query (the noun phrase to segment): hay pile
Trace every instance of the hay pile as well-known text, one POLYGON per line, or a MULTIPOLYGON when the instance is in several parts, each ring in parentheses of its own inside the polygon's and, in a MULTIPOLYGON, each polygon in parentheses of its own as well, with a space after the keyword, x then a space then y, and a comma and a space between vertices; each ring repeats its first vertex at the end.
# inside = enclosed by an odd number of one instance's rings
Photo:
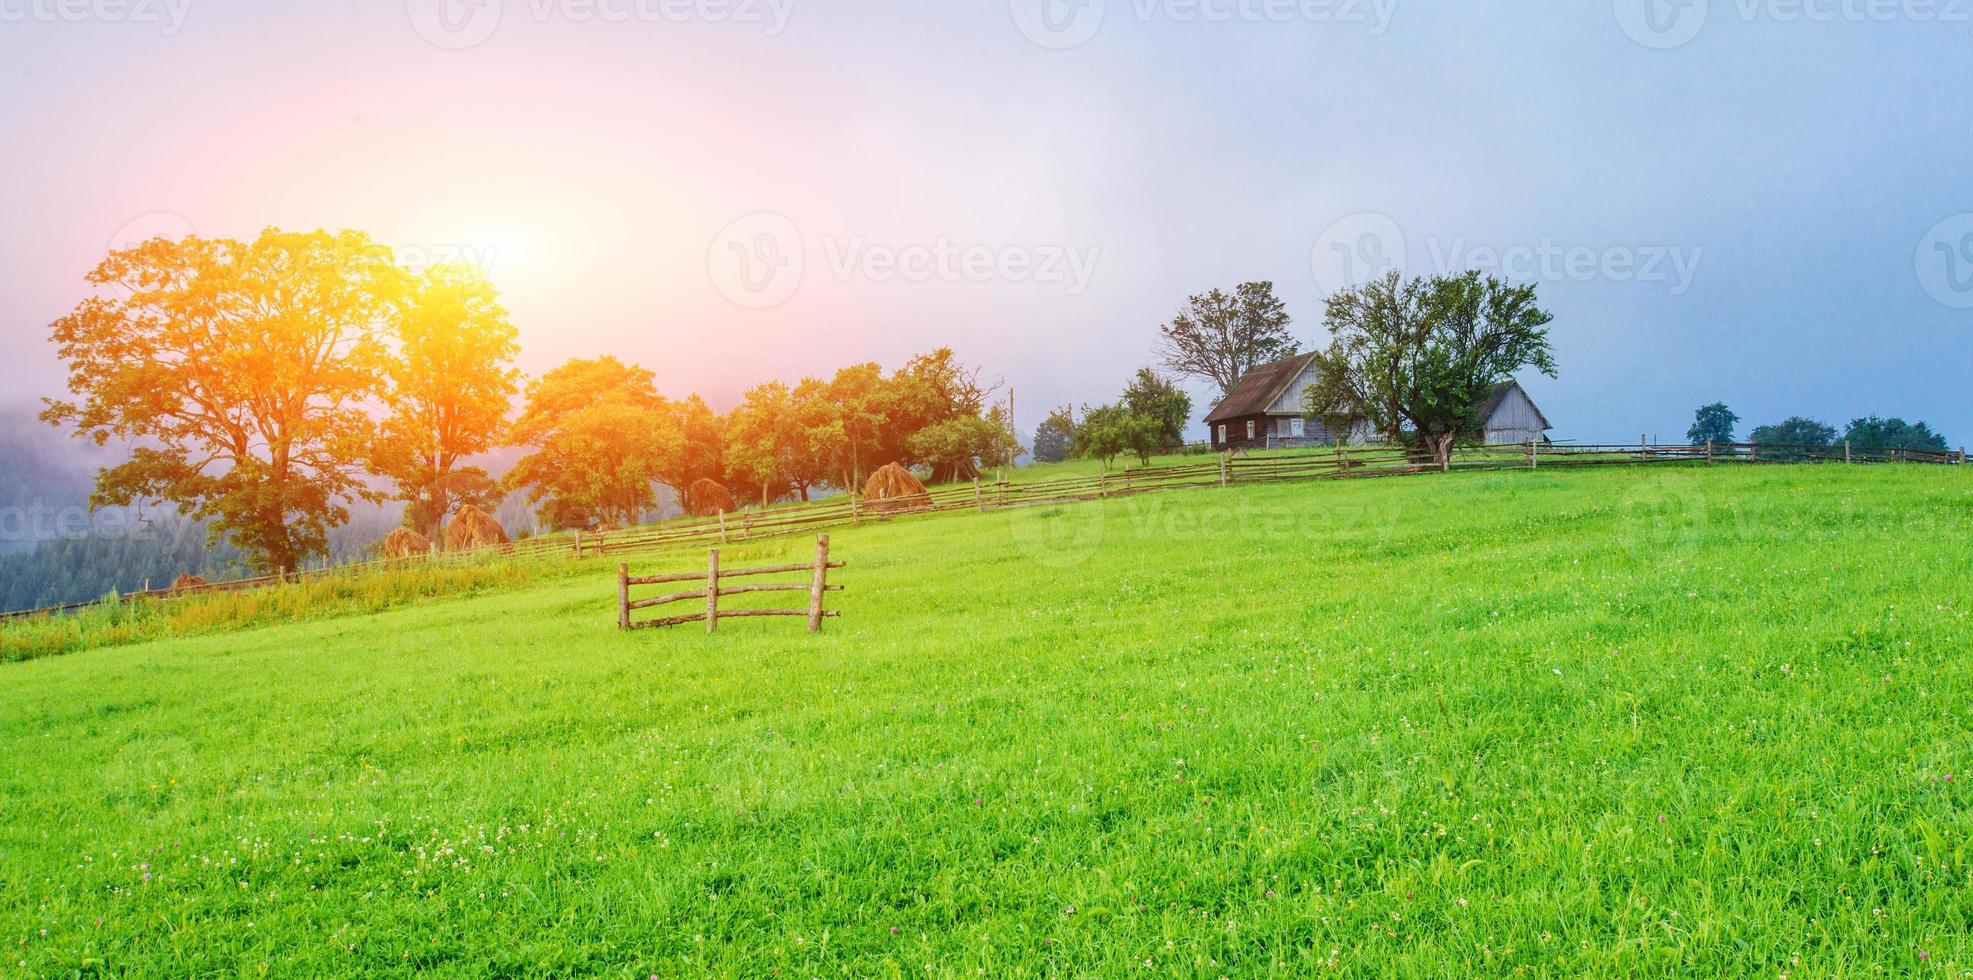
POLYGON ((694 516, 710 516, 732 512, 736 509, 734 499, 726 487, 710 479, 701 479, 690 485, 686 495, 686 506, 689 513, 694 516))
POLYGON ((408 528, 396 528, 376 546, 378 551, 383 557, 393 559, 408 558, 426 555, 433 549, 429 540, 417 532, 408 528))
POLYGON ((903 466, 894 461, 875 471, 867 480, 863 492, 863 503, 872 511, 888 511, 907 510, 931 505, 931 501, 924 485, 903 466))
POLYGON ((206 587, 209 583, 201 577, 188 573, 184 573, 177 576, 170 585, 173 591, 179 590, 206 587))
POLYGON ((444 550, 451 552, 474 549, 494 545, 505 545, 510 543, 510 539, 500 524, 489 515, 476 507, 469 505, 462 508, 445 526, 443 534, 444 550))

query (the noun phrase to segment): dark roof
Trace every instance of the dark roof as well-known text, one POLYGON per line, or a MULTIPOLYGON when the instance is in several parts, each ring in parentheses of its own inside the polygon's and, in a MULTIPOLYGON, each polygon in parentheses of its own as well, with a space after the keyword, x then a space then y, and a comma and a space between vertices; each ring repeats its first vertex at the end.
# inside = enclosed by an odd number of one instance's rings
MULTIPOLYGON (((1481 405, 1475 416, 1483 426, 1500 406, 1510 392, 1521 388, 1517 381, 1511 380, 1495 384, 1489 396, 1481 405)), ((1539 408, 1522 388, 1522 393, 1540 420, 1544 429, 1553 428, 1539 408)))
MULTIPOLYGON (((1293 355, 1253 368, 1239 380, 1228 394, 1204 419, 1208 425, 1249 416, 1267 414, 1269 409, 1284 393, 1316 354, 1312 352, 1293 355)), ((1512 391, 1520 388, 1518 382, 1511 380, 1495 384, 1487 398, 1479 407, 1476 416, 1483 426, 1512 391)), ((1529 396, 1528 400, 1545 429, 1554 428, 1529 396)))
POLYGON ((1226 396, 1208 415, 1204 421, 1209 425, 1246 416, 1265 414, 1270 406, 1279 399, 1316 353, 1311 352, 1293 355, 1253 368, 1240 379, 1226 396))

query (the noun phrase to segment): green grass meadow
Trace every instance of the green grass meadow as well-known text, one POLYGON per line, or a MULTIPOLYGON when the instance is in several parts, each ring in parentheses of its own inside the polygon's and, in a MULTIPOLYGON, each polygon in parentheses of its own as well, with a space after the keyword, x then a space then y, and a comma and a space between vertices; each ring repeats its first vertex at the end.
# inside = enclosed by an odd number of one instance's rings
MULTIPOLYGON (((1208 488, 1056 507, 920 518, 833 531, 841 617, 812 637, 792 618, 623 633, 614 629, 615 558, 552 566, 457 599, 110 647, 0 666, 0 976, 1028 976, 1958 976, 1973 970, 1973 470, 1951 467, 1664 467, 1208 488)), ((724 548, 726 567, 807 559, 810 536, 724 548)), ((703 549, 632 557, 635 574, 702 569, 703 549)))

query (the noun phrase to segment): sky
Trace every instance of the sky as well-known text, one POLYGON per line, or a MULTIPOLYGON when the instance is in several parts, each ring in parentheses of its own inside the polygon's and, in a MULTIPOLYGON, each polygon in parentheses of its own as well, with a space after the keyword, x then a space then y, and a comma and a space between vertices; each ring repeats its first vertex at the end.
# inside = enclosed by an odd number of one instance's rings
POLYGON ((1472 268, 1535 284, 1551 324, 1559 378, 1522 378, 1564 440, 1680 439, 1696 405, 1725 400, 1751 425, 1799 414, 1838 424, 1866 413, 1926 420, 1958 442, 1973 442, 1973 98, 1973 0, 937 0, 344 0, 0 0, 0 221, 0 409, 60 394, 64 375, 48 327, 88 294, 84 276, 112 246, 161 234, 248 238, 264 227, 361 229, 415 263, 459 259, 481 264, 513 312, 528 373, 608 352, 651 368, 666 394, 699 393, 723 409, 749 387, 947 346, 1014 390, 1024 435, 1050 405, 1111 401, 1188 294, 1271 279, 1305 348, 1324 344, 1323 297, 1392 266, 1418 275, 1472 268))

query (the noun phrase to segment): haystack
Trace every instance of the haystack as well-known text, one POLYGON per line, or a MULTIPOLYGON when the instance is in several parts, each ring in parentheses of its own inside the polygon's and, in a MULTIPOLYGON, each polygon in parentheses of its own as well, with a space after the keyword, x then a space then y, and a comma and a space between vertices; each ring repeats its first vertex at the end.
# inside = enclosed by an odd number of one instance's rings
POLYGON ((869 509, 877 511, 906 510, 930 505, 931 501, 924 485, 902 465, 894 462, 877 469, 867 480, 863 492, 863 502, 869 509))
POLYGON ((689 486, 687 494, 687 511, 694 516, 709 516, 732 512, 736 509, 734 500, 729 490, 724 486, 710 479, 700 479, 689 486))
POLYGON ((209 583, 201 577, 188 573, 184 573, 177 576, 170 585, 173 591, 179 590, 206 587, 209 583))
POLYGON ((391 532, 377 545, 377 549, 384 558, 395 559, 416 557, 428 554, 432 548, 430 541, 419 533, 408 528, 400 527, 391 532))
POLYGON ((454 552, 510 543, 510 539, 500 524, 489 515, 476 507, 469 505, 464 507, 444 526, 443 539, 445 550, 454 552))

